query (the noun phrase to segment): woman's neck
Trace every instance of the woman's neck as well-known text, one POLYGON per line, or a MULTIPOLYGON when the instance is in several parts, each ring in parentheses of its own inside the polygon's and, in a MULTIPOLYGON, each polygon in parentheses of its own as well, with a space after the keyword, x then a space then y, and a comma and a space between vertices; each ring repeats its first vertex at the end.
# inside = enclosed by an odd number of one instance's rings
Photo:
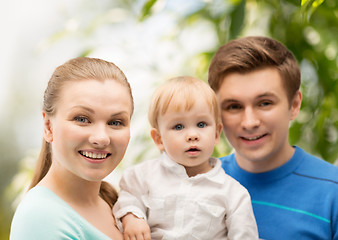
POLYGON ((64 169, 59 169, 52 166, 47 174, 38 185, 47 187, 67 203, 86 220, 99 230, 108 236, 113 239, 124 239, 115 225, 114 216, 113 218, 112 212, 109 206, 99 195, 101 181, 88 181, 75 175, 64 169))
POLYGON ((64 200, 71 205, 75 204, 76 205, 88 206, 93 205, 97 205, 101 199, 99 196, 101 181, 90 181, 83 179, 68 171, 64 169, 60 170, 59 168, 52 165, 50 169, 46 175, 41 181, 38 185, 47 187, 64 200))

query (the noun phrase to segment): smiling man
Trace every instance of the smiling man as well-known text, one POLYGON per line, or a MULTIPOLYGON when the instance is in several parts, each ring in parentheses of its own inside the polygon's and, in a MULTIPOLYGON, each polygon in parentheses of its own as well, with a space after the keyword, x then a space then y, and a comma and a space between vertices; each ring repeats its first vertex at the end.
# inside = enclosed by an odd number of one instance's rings
POLYGON ((265 239, 338 239, 338 168, 305 152, 300 148, 289 144, 289 123, 296 118, 300 109, 302 96, 299 90, 301 80, 299 66, 293 54, 282 44, 272 39, 265 37, 247 37, 231 41, 223 46, 216 52, 209 69, 209 83, 217 95, 221 109, 222 120, 225 134, 228 140, 235 150, 234 154, 222 158, 222 166, 226 172, 247 188, 251 196, 254 212, 258 226, 260 238, 265 239))

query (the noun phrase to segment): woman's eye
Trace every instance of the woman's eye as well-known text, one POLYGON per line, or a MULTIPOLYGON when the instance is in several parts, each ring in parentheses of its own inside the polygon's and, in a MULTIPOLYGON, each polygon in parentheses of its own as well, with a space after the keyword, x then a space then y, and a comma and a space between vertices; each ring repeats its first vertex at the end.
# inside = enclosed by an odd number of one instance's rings
POLYGON ((78 116, 74 118, 74 120, 80 123, 89 123, 89 121, 86 117, 80 116, 78 116))
POLYGON ((178 124, 174 126, 174 129, 177 130, 181 130, 185 127, 181 124, 178 124))
POLYGON ((206 127, 207 124, 204 122, 199 122, 197 125, 198 128, 202 128, 206 127))
POLYGON ((119 126, 124 124, 122 122, 118 120, 114 120, 114 121, 109 122, 109 125, 114 126, 119 126))

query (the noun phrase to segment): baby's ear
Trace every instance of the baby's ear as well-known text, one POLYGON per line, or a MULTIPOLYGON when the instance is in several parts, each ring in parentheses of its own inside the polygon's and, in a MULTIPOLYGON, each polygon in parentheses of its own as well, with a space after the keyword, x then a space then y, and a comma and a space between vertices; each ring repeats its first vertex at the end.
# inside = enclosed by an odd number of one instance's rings
POLYGON ((160 151, 164 151, 164 148, 160 133, 158 129, 154 128, 152 128, 150 132, 152 138, 154 142, 159 149, 160 151))
POLYGON ((220 123, 216 125, 216 135, 215 140, 216 138, 216 144, 218 144, 220 140, 221 135, 223 127, 224 126, 220 123))

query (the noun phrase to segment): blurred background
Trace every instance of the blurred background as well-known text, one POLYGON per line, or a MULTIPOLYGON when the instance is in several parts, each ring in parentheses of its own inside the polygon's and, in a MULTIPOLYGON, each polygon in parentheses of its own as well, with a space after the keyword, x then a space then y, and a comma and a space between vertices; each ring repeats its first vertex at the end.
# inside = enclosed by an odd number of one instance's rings
MULTIPOLYGON (((97 57, 113 62, 123 70, 131 84, 135 100, 135 114, 132 121, 132 138, 124 159, 119 168, 106 178, 115 185, 118 181, 122 170, 131 165, 159 154, 149 135, 149 127, 146 115, 149 100, 155 88, 169 78, 180 75, 192 75, 206 81, 209 62, 217 48, 232 39, 250 35, 263 35, 275 38, 285 44, 294 54, 299 62, 302 72, 302 90, 304 98, 299 116, 291 125, 290 135, 291 143, 299 146, 311 153, 333 164, 338 164, 338 83, 338 9, 336 0, 183 0, 74 0, 70 1, 64 0, 13 0, 1 2, 0 15, 1 36, 0 41, 0 204, 0 239, 8 239, 11 219, 15 209, 29 183, 42 140, 42 124, 41 109, 43 92, 51 75, 55 68, 71 58, 79 56, 97 57)), ((215 157, 229 154, 232 150, 223 136, 223 140, 214 151, 215 157)))

